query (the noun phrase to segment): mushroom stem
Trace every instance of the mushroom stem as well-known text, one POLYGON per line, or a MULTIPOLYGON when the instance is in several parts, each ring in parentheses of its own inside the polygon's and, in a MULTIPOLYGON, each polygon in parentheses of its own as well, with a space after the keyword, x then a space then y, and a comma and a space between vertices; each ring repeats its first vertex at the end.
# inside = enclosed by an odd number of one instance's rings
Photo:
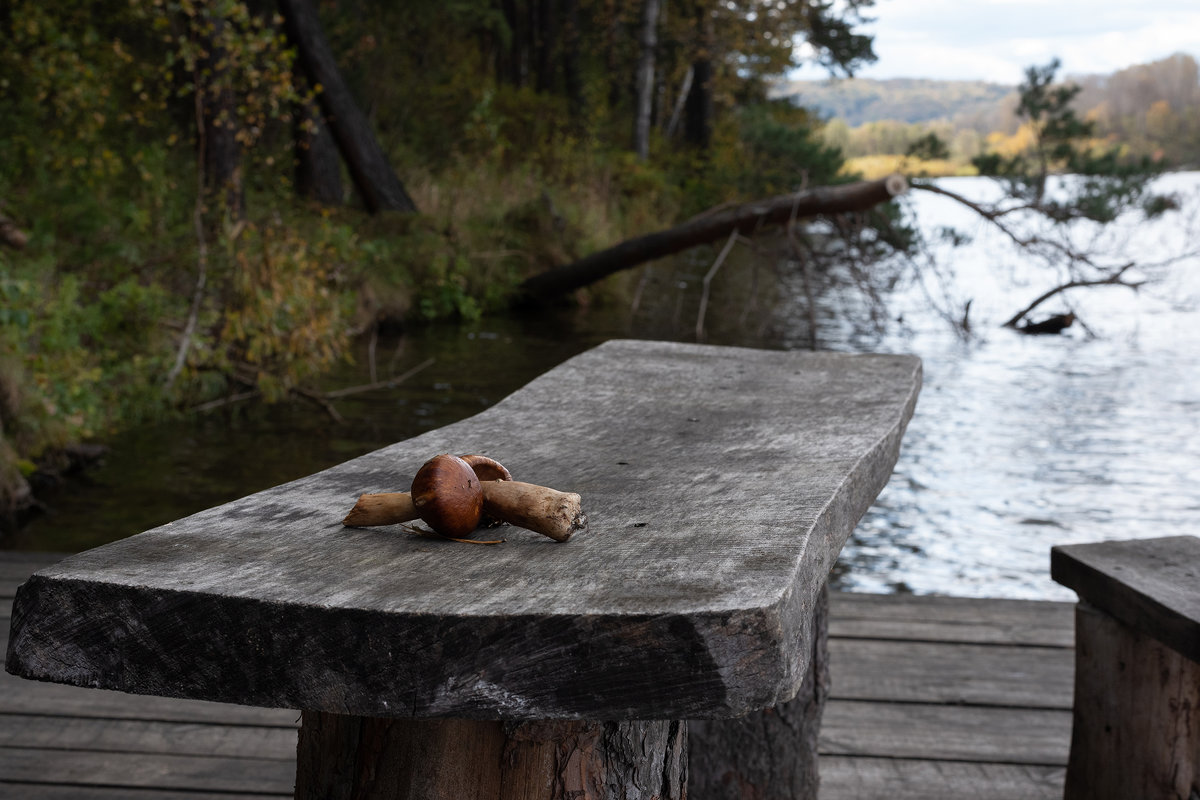
POLYGON ((386 525, 413 521, 419 517, 409 492, 391 492, 386 493, 362 494, 343 522, 344 526, 365 527, 386 525))
MULTIPOLYGON (((587 520, 582 511, 580 495, 522 482, 521 481, 482 481, 484 513, 510 524, 540 533, 560 542, 565 542, 577 531, 586 528, 587 520)), ((387 525, 411 521, 418 518, 410 493, 406 492, 362 494, 343 522, 345 526, 364 527, 387 525)))
POLYGON ((582 511, 580 495, 517 481, 488 481, 482 483, 484 495, 484 512, 499 520, 543 534, 559 542, 566 542, 573 533, 586 527, 588 521, 582 511))

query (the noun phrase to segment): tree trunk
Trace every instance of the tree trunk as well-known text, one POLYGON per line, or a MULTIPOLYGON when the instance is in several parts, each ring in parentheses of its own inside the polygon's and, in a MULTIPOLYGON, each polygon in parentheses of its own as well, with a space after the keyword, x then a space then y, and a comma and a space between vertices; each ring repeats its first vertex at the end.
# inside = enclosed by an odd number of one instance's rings
POLYGON ((320 112, 319 106, 314 100, 304 102, 297 110, 297 122, 294 133, 296 160, 296 190, 299 195, 326 206, 341 205, 343 197, 340 161, 336 145, 320 112))
POLYGON ((228 84, 227 68, 222 65, 227 60, 220 40, 227 21, 210 10, 205 12, 210 30, 202 44, 207 56, 197 71, 198 78, 196 91, 202 93, 204 185, 207 191, 206 202, 218 201, 233 219, 241 219, 245 212, 241 146, 237 139, 238 126, 237 105, 233 90, 228 84))
POLYGON ((620 78, 618 45, 618 41, 622 38, 621 23, 621 17, 623 0, 606 0, 605 6, 608 17, 605 48, 605 67, 608 79, 608 106, 611 112, 617 108, 621 100, 623 84, 620 78))
POLYGON ((555 83, 555 46, 558 36, 556 0, 536 0, 532 5, 534 17, 535 64, 536 78, 535 89, 540 93, 547 93, 553 90, 555 83))
POLYGON ((370 213, 388 210, 415 212, 416 207, 393 170, 341 76, 323 33, 315 8, 310 0, 279 0, 289 38, 297 48, 299 61, 310 83, 323 87, 318 99, 355 185, 370 213))
POLYGON ((564 0, 563 69, 568 105, 568 112, 571 118, 571 125, 581 131, 584 106, 583 83, 581 74, 579 53, 580 41, 580 24, 578 10, 578 0, 564 0))
POLYGON ((509 31, 509 43, 507 48, 501 46, 498 50, 497 69, 497 77, 515 87, 521 85, 521 62, 519 50, 519 35, 521 24, 516 0, 501 0, 501 10, 509 31))
POLYGON ((816 800, 818 793, 817 747, 820 724, 830 685, 827 639, 829 594, 827 585, 818 596, 814 614, 810 668, 795 699, 778 706, 731 720, 689 721, 689 800, 739 800, 749 797, 759 800, 816 800))
POLYGON ((687 723, 678 721, 636 722, 542 721, 514 723, 495 721, 378 719, 305 711, 299 736, 295 798, 299 800, 523 800, 624 800, 653 797, 662 800, 684 800, 687 782, 687 723))
POLYGON ((634 141, 634 150, 640 160, 646 160, 649 156, 649 141, 653 100, 655 64, 655 52, 657 41, 657 25, 659 10, 659 0, 644 0, 643 15, 640 43, 641 49, 637 75, 637 106, 635 118, 634 141))
POLYGON ((684 138, 689 143, 706 151, 711 141, 714 109, 713 100, 713 51, 715 44, 715 34, 712 17, 707 5, 702 3, 698 11, 697 32, 701 48, 693 62, 691 88, 686 101, 684 138))
POLYGON ((581 288, 619 271, 698 245, 727 238, 734 230, 747 235, 764 224, 775 224, 817 215, 862 211, 889 200, 907 191, 907 181, 897 173, 882 179, 813 189, 735 206, 710 210, 672 228, 627 240, 610 248, 589 255, 571 264, 550 269, 525 280, 518 288, 518 303, 537 303, 581 288))

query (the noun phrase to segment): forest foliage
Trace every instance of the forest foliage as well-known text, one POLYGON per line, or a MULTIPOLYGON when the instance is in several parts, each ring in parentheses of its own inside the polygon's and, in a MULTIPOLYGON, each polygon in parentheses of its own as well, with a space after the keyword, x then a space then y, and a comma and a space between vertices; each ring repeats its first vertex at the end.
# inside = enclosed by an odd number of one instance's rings
POLYGON ((105 436, 114 429, 247 394, 274 400, 313 387, 327 366, 347 356, 352 337, 383 321, 403 326, 443 317, 471 318, 501 307, 523 277, 726 200, 790 190, 803 180, 834 181, 841 156, 819 142, 807 112, 766 99, 766 78, 794 67, 794 42, 807 39, 822 64, 846 73, 873 55, 857 27, 871 0, 853 0, 834 9, 826 3, 693 0, 668 4, 607 0, 422 0, 401 4, 362 0, 289 0, 102 0, 98 3, 13 0, 0 10, 0 224, 19 231, 25 247, 0 247, 0 511, 30 503, 29 480, 69 463, 72 443, 105 436), (289 33, 287 14, 316 7, 337 68, 389 166, 404 185, 420 213, 368 215, 352 169, 335 167, 315 190, 304 171, 330 147, 320 109, 327 87, 310 80, 289 33), (648 23, 653 26, 652 71, 644 71, 648 23), (639 112, 650 119, 640 135, 634 128, 639 112))

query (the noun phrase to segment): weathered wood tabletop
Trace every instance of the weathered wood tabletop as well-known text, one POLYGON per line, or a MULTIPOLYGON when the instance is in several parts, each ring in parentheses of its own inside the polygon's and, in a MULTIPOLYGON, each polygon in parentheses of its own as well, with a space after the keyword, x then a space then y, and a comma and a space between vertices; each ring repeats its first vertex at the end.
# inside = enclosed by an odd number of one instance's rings
POLYGON ((561 365, 476 417, 379 450, 319 473, 73 557, 37 573, 21 587, 14 604, 7 670, 25 677, 134 692, 377 717, 453 717, 473 719, 674 719, 731 717, 789 699, 809 666, 811 609, 846 538, 888 479, 919 390, 921 365, 916 357, 773 352, 651 342, 611 341, 561 365), (484 547, 413 537, 393 528, 349 529, 340 521, 360 492, 404 490, 422 461, 441 452, 489 454, 511 468, 516 478, 580 493, 591 524, 566 544, 508 528, 504 545, 484 547))

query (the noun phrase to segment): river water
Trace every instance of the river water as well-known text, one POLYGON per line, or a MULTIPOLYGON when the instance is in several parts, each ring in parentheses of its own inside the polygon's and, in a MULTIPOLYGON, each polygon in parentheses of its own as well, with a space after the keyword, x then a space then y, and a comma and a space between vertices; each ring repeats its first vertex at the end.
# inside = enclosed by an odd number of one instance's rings
MULTIPOLYGON (((1074 597, 1048 578, 1049 548, 1055 544, 1200 532, 1200 258, 1145 271, 1150 281, 1137 292, 1119 287, 1082 288, 1044 305, 1043 314, 1073 309, 1088 329, 1076 325, 1059 336, 1023 336, 998 324, 1058 280, 1053 270, 1031 261, 976 218, 942 197, 916 192, 908 200, 927 229, 951 224, 972 236, 969 245, 935 247, 938 266, 893 264, 812 273, 817 346, 833 350, 916 353, 925 361, 925 384, 892 480, 857 528, 835 570, 835 585, 843 590, 1061 599, 1074 597), (971 337, 958 335, 944 317, 959 317, 970 299, 971 337)), ((333 426, 323 412, 305 405, 248 406, 128 433, 118 438, 101 466, 47 498, 54 511, 36 519, 4 547, 78 551, 146 529, 200 509, 277 484, 481 411, 556 364, 611 337, 695 341, 703 278, 713 264, 714 247, 628 275, 622 300, 476 324, 429 326, 378 341, 373 349, 376 376, 396 375, 433 357, 434 363, 394 389, 357 395, 335 402, 346 422, 333 426)), ((712 279, 703 337, 708 343, 801 350, 812 342, 802 269, 740 245, 712 279)), ((1184 207, 1159 221, 1125 227, 1098 244, 1110 255, 1154 262, 1199 243, 1193 217, 1200 216, 1200 173, 1164 177, 1162 187, 1183 194, 1184 207)), ((364 342, 355 362, 329 377, 328 388, 369 382, 371 357, 364 342)), ((986 196, 989 184, 979 179, 952 179, 942 185, 975 196, 986 196)))

